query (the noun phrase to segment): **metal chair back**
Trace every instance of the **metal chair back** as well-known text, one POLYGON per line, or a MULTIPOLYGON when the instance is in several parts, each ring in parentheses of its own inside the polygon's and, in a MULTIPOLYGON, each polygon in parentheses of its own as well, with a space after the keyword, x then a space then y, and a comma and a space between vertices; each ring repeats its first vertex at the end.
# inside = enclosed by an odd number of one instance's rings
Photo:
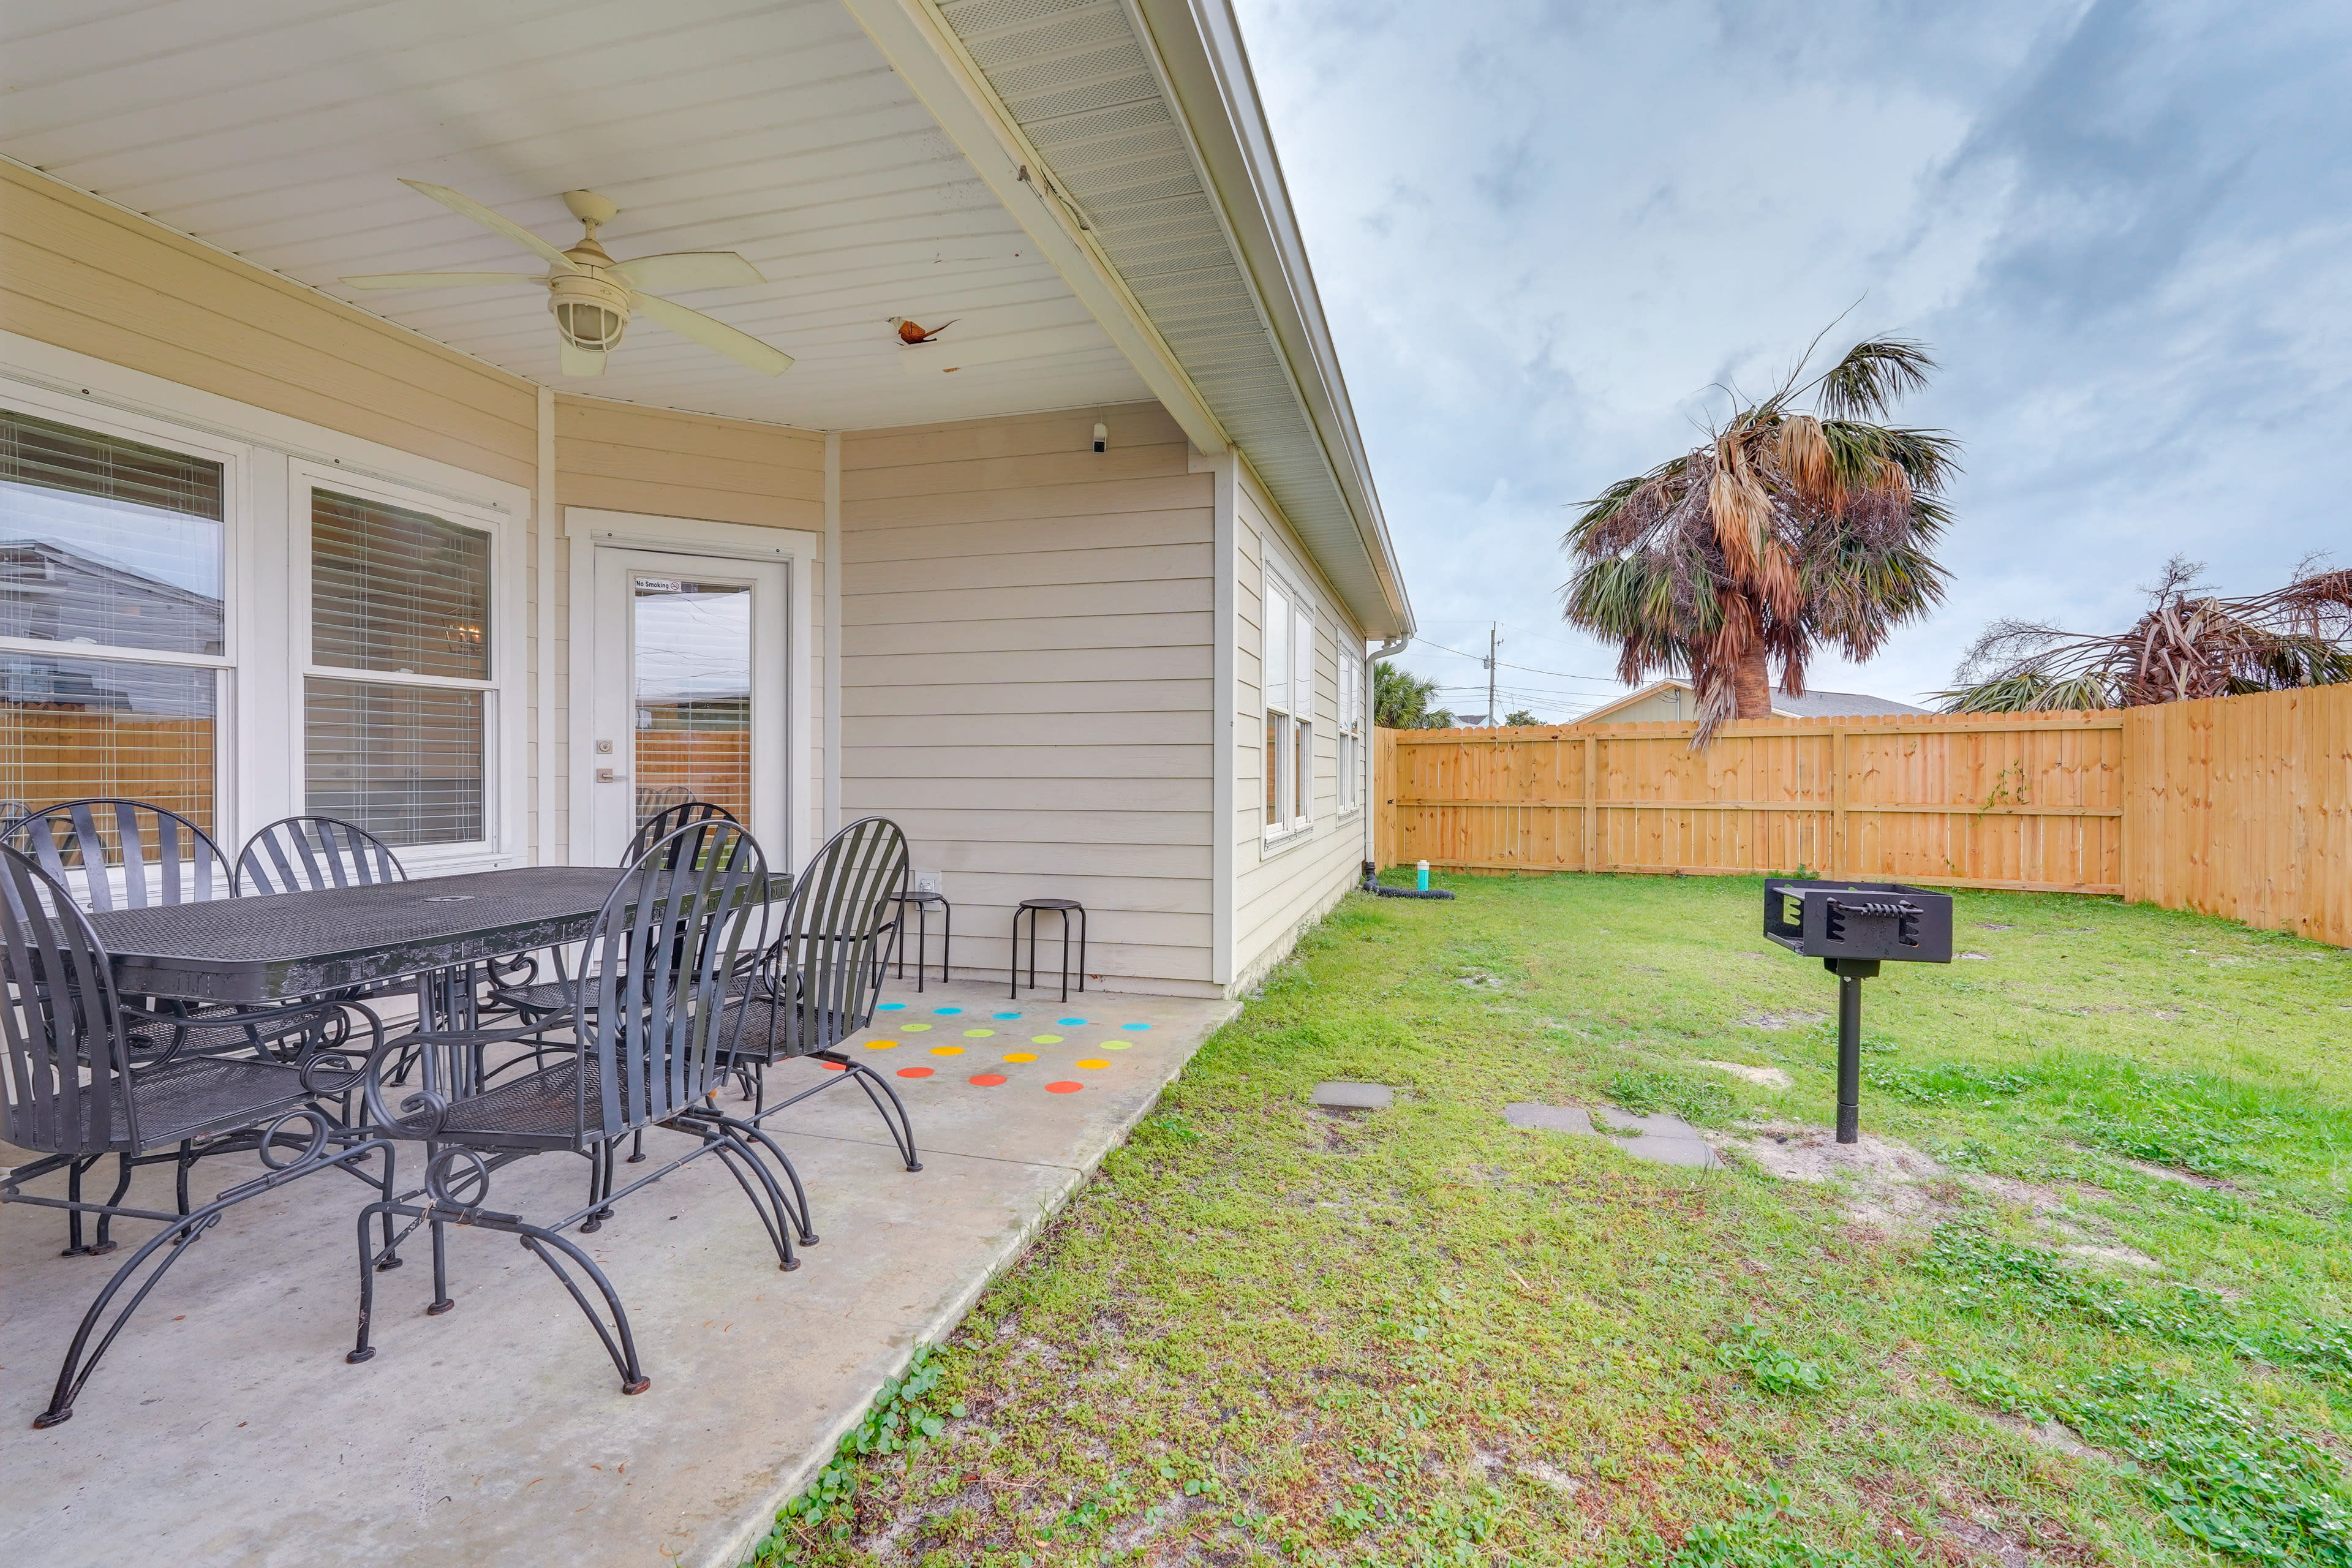
POLYGON ((381 884, 406 879, 404 868, 389 847, 368 831, 340 819, 323 816, 289 816, 263 827, 246 842, 238 858, 231 889, 236 896, 278 894, 381 884))
POLYGON ((95 912, 171 904, 229 896, 229 862, 207 834, 186 817, 150 803, 92 797, 44 807, 10 824, 0 842, 30 857, 48 877, 70 889, 82 908, 95 912))
POLYGON ((770 984, 780 1003, 776 1024, 796 1053, 829 1049, 870 1024, 898 932, 898 896, 907 888, 909 857, 905 834, 891 819, 874 816, 848 824, 815 853, 795 884, 786 906, 782 933, 770 954, 770 984))
POLYGON ((565 983, 580 1025, 579 1135, 583 1148, 707 1104, 707 1096, 722 1081, 728 1056, 720 1029, 727 983, 764 944, 768 923, 766 860, 756 841, 735 822, 708 820, 686 825, 653 845, 627 869, 604 904, 586 941, 581 976, 565 983))
POLYGON ((713 803, 689 800, 665 808, 649 816, 641 824, 621 862, 625 866, 634 864, 656 843, 670 838, 680 827, 710 821, 738 822, 730 811, 713 803))
POLYGON ((130 1043, 106 949, 68 887, 16 849, 0 847, 0 1039, 5 1047, 5 1135, 8 1143, 46 1154, 77 1155, 140 1146, 135 1101, 129 1090, 130 1043), (113 1133, 119 1121, 126 1131, 120 1140, 113 1133))

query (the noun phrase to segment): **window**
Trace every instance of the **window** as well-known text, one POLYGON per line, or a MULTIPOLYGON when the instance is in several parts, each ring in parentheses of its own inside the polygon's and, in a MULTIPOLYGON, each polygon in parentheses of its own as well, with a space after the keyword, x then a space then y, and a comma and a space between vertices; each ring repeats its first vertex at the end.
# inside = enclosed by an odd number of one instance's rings
POLYGON ((1272 837, 1309 826, 1313 803, 1315 623, 1312 610, 1271 576, 1265 582, 1264 623, 1265 832, 1272 837))
POLYGON ((1337 774, 1339 809, 1345 814, 1361 805, 1364 706, 1363 661, 1360 651, 1342 639, 1339 653, 1339 689, 1337 774))
POLYGON ((491 697, 489 625, 491 540, 487 532, 381 500, 320 489, 311 491, 311 670, 304 681, 306 810, 351 821, 396 847, 473 843, 487 837, 487 707, 491 697))
POLYGON ((220 672, 226 665, 224 587, 226 467, 223 462, 0 408, 0 820, 31 807, 82 796, 126 796, 158 804, 213 828, 220 672))

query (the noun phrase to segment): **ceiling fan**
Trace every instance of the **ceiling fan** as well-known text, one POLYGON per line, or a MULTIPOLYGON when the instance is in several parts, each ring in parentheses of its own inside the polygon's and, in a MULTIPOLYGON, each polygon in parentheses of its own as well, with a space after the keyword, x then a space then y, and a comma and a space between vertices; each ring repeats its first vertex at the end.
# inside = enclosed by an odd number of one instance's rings
POLYGON ((583 189, 563 193, 562 201, 587 231, 582 240, 566 251, 453 189, 405 178, 402 183, 532 251, 550 263, 547 273, 425 272, 344 277, 339 281, 352 288, 374 289, 544 284, 562 342, 562 369, 567 376, 592 376, 603 374, 607 354, 620 341, 634 312, 765 374, 779 375, 794 363, 791 356, 708 315, 646 291, 758 285, 767 281, 748 259, 731 251, 660 254, 616 263, 595 239, 596 230, 620 210, 605 196, 583 189))

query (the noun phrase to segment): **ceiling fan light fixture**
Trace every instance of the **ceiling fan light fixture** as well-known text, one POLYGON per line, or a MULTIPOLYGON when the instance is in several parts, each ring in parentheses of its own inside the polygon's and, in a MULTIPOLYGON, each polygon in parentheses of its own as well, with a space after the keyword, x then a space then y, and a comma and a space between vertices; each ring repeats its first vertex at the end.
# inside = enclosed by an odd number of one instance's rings
POLYGON ((607 352, 619 343, 630 317, 629 290, 624 286, 587 272, 558 275, 550 279, 550 307, 563 339, 576 348, 590 352, 607 352))

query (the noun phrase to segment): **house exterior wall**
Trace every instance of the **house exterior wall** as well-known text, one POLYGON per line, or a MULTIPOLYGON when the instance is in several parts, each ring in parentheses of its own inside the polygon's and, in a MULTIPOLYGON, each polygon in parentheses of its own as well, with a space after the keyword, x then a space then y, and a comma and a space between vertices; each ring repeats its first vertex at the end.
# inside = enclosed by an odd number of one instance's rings
POLYGON ((1577 721, 1621 723, 1665 721, 1679 722, 1696 717, 1696 700, 1688 690, 1675 686, 1645 694, 1622 706, 1611 708, 1601 720, 1590 716, 1577 721))
MULTIPOLYGON (((1165 411, 1148 404, 846 434, 841 438, 842 673, 842 816, 884 812, 906 826, 918 870, 939 870, 956 913, 955 969, 977 976, 1005 973, 1012 912, 1023 897, 1072 897, 1088 908, 1090 985, 1171 994, 1220 994, 1212 963, 1215 525, 1213 474, 1191 471, 1189 443, 1165 411), (1090 451, 1092 426, 1108 426, 1108 451, 1090 451)), ((1058 963, 1058 934, 1041 943, 1045 964, 1058 963)))
POLYGON ((1368 780, 1360 786, 1353 810, 1339 812, 1338 778, 1339 662, 1344 648, 1360 659, 1366 640, 1263 489, 1244 468, 1235 485, 1235 660, 1230 714, 1235 735, 1234 814, 1225 829, 1233 836, 1234 876, 1233 989, 1247 990, 1291 951, 1300 934, 1343 897, 1370 853, 1365 841, 1368 780), (1315 611, 1312 830, 1269 844, 1265 830, 1264 585, 1269 566, 1296 591, 1311 598, 1315 611))

